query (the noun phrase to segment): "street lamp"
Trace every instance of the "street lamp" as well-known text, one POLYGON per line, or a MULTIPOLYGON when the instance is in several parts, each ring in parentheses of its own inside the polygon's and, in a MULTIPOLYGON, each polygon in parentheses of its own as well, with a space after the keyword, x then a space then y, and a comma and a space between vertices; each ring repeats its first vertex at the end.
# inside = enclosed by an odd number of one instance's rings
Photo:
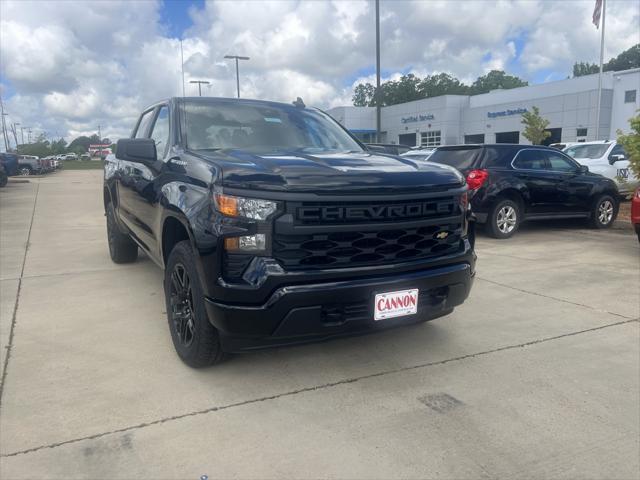
POLYGON ((239 74, 239 68, 238 64, 239 64, 238 60, 249 60, 250 58, 251 57, 232 55, 225 55, 224 59, 235 59, 236 71, 237 94, 237 98, 240 98, 240 93, 239 74))
POLYGON ((193 80, 189 82, 192 84, 198 84, 199 94, 199 96, 203 96, 201 94, 201 85, 204 84, 206 84, 207 85, 211 83, 208 81, 197 80, 193 80))

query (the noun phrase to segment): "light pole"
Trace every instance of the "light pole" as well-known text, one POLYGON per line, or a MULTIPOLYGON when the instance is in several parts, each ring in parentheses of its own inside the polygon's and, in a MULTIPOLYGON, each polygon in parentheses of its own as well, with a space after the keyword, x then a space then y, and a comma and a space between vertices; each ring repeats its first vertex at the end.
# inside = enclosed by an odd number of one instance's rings
POLYGON ((201 93, 201 85, 204 84, 206 84, 207 85, 211 83, 209 81, 195 80, 191 80, 190 83, 193 84, 198 84, 199 94, 200 98, 202 96, 201 93))
POLYGON ((20 128, 21 130, 21 138, 23 146, 25 144, 24 139, 24 130, 30 128, 28 127, 21 126, 20 128))
POLYGON ((235 59, 236 72, 237 94, 237 98, 240 98, 240 93, 239 72, 239 60, 249 60, 250 58, 251 57, 232 55, 225 55, 224 59, 235 59))
POLYGON ((381 141, 381 107, 380 74, 380 27, 379 4, 379 0, 375 0, 375 10, 376 32, 376 88, 375 92, 376 104, 376 140, 379 144, 381 141))

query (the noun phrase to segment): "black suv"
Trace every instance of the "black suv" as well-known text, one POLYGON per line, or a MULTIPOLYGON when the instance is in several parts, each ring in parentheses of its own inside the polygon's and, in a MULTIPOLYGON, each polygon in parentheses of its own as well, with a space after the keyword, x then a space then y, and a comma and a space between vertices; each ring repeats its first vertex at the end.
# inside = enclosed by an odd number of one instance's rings
POLYGON ((197 368, 217 362, 225 351, 244 351, 262 347, 312 341, 432 319, 447 314, 467 298, 474 278, 475 262, 465 179, 453 168, 370 153, 331 117, 298 101, 294 105, 250 100, 202 98, 174 98, 151 106, 142 113, 130 139, 118 140, 116 156, 109 156, 105 164, 104 200, 110 255, 116 264, 135 261, 139 247, 164 270, 164 286, 170 331, 177 353, 188 364, 197 368))
POLYGON ((558 218, 586 218, 597 228, 606 228, 611 226, 617 215, 619 203, 618 191, 615 182, 600 175, 589 173, 588 168, 579 164, 569 156, 552 147, 505 144, 489 145, 468 145, 440 147, 429 157, 429 161, 456 167, 466 178, 470 193, 470 203, 478 223, 484 223, 489 234, 497 238, 509 238, 516 232, 522 221, 558 218))

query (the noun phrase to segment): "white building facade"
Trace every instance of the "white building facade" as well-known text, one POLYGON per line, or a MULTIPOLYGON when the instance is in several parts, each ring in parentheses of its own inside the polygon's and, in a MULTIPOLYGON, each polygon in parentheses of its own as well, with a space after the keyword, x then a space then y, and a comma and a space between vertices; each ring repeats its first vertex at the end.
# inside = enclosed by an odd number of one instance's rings
MULTIPOLYGON (((381 110, 381 143, 430 146, 470 143, 529 143, 522 135, 523 126, 521 122, 521 114, 535 106, 539 108, 541 116, 549 121, 550 136, 544 143, 559 143, 596 140, 598 75, 589 75, 565 80, 507 90, 499 90, 475 96, 447 95, 385 107, 381 110)), ((615 139, 617 130, 629 132, 629 120, 640 107, 640 68, 618 72, 604 72, 603 77, 598 140, 615 139)), ((349 107, 332 108, 327 112, 366 143, 375 141, 376 115, 374 107, 349 107)))

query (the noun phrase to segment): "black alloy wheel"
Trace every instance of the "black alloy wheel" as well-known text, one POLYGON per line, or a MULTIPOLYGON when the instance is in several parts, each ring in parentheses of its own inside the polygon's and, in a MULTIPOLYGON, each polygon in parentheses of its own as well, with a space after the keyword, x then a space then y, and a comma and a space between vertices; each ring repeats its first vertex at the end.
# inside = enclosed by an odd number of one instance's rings
POLYGON ((189 366, 195 368, 206 367, 220 362, 226 357, 222 347, 219 332, 213 326, 208 317, 205 306, 205 296, 197 273, 195 256, 189 241, 178 242, 171 250, 165 266, 164 281, 164 287, 168 325, 176 353, 189 366))
POLYGON ((193 294, 191 286, 191 280, 185 267, 180 263, 175 264, 171 273, 170 293, 171 319, 178 341, 182 347, 186 348, 190 347, 193 342, 195 333, 193 306, 193 294))

